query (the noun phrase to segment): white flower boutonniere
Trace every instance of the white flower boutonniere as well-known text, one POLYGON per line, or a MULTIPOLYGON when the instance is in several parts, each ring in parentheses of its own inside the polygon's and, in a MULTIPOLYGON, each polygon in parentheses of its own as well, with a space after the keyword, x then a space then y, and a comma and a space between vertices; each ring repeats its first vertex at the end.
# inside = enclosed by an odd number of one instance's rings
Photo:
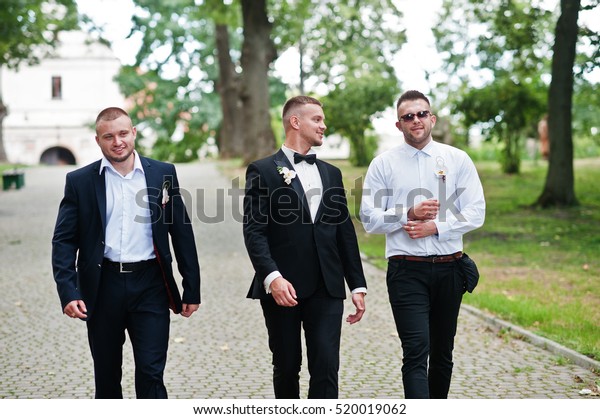
POLYGON ((441 179, 445 184, 446 178, 446 173, 447 169, 446 169, 443 157, 436 157, 436 163, 435 176, 439 179, 441 179))
POLYGON ((168 188, 170 187, 170 182, 168 181, 164 181, 162 187, 162 203, 163 209, 169 200, 168 188))
POLYGON ((446 174, 444 170, 436 170, 436 172, 435 173, 437 178, 441 178, 444 183, 446 179, 446 174))
POLYGON ((278 166, 277 168, 278 172, 282 175, 285 183, 289 185, 294 178, 296 177, 296 172, 293 170, 288 169, 290 168, 278 166))

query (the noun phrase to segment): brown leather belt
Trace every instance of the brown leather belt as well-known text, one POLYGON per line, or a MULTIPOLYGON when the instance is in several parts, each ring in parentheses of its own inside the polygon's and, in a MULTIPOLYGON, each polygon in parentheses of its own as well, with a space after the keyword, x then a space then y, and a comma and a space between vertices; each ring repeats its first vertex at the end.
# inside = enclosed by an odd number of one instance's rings
POLYGON ((419 256, 401 255, 394 255, 389 257, 389 259, 399 259, 403 260, 419 262, 438 263, 447 263, 456 261, 462 257, 462 250, 453 254, 448 255, 428 256, 423 257, 419 256))
POLYGON ((157 258, 136 262, 115 262, 108 259, 104 258, 103 262, 103 266, 107 267, 111 269, 120 273, 129 273, 143 269, 153 265, 157 264, 157 258))

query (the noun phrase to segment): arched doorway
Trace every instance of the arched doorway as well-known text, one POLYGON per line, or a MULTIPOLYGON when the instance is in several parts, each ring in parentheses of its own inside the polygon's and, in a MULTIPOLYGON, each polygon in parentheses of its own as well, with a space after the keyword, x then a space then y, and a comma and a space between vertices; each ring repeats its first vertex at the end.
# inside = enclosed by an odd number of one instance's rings
POLYGON ((71 151, 63 147, 57 146, 48 149, 43 152, 40 158, 40 164, 53 165, 76 165, 76 160, 74 156, 71 151))

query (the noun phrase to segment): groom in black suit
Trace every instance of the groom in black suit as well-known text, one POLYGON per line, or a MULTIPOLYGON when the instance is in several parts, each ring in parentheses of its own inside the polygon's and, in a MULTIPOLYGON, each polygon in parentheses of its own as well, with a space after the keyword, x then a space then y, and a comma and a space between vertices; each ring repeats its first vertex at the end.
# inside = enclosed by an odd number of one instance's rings
POLYGON ((121 108, 104 109, 96 118, 96 140, 103 154, 103 159, 67 174, 64 197, 60 205, 52 243, 52 260, 54 276, 64 314, 86 321, 89 343, 94 363, 95 398, 122 398, 122 349, 127 329, 134 352, 136 397, 141 398, 168 398, 163 381, 163 372, 166 364, 170 319, 169 308, 175 313, 189 318, 200 306, 200 271, 192 226, 179 191, 178 181, 174 165, 141 157, 134 149, 136 131, 128 114, 121 108), (172 270, 171 243, 182 278, 183 294, 181 298, 172 270))
POLYGON ((249 164, 246 175, 246 192, 244 202, 244 240, 256 274, 247 297, 260 300, 269 337, 269 346, 272 353, 274 390, 276 398, 299 398, 299 375, 302 359, 301 328, 304 328, 310 377, 308 398, 337 398, 340 342, 344 300, 346 296, 345 281, 352 292, 352 299, 357 311, 346 318, 350 325, 361 320, 365 310, 366 284, 354 228, 349 214, 340 169, 317 159, 311 148, 322 144, 325 128, 324 115, 321 103, 312 97, 298 96, 287 101, 283 109, 283 121, 286 137, 284 145, 276 154, 249 164))

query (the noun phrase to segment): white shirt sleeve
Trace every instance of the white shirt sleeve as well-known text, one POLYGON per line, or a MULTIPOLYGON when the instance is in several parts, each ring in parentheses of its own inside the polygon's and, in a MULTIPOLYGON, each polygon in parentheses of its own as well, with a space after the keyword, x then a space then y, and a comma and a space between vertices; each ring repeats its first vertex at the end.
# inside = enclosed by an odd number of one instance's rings
POLYGON ((362 223, 365 229, 368 233, 380 233, 385 234, 393 232, 401 228, 407 221, 408 208, 401 206, 396 206, 394 196, 394 190, 388 185, 386 180, 390 179, 390 175, 386 175, 384 163, 382 159, 375 159, 371 164, 367 172, 363 186, 363 193, 361 202, 360 217, 362 223))
POLYGON ((436 221, 440 241, 444 241, 461 238, 466 233, 482 226, 485 218, 485 202, 483 190, 478 174, 474 165, 469 158, 464 158, 460 167, 457 179, 459 179, 455 194, 447 199, 444 204, 447 208, 441 208, 440 214, 444 214, 445 218, 436 221))

